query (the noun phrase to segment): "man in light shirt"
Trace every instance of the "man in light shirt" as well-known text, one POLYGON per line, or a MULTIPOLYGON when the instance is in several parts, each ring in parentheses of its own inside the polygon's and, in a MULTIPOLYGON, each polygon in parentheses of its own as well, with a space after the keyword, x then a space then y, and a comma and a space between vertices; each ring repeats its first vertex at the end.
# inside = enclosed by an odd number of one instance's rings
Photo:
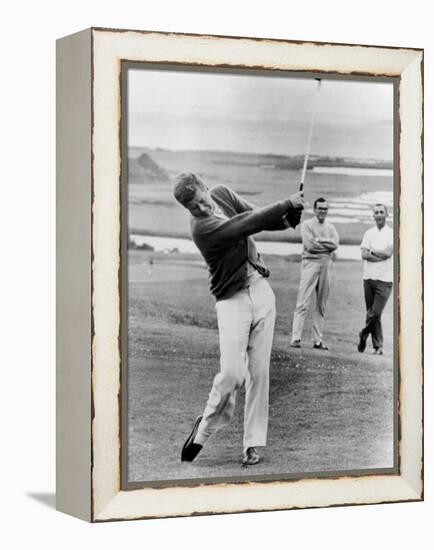
POLYGON ((365 300, 367 312, 365 326, 359 334, 358 351, 362 353, 365 349, 368 337, 371 333, 374 354, 383 355, 383 334, 381 320, 381 316, 392 290, 393 278, 393 229, 386 224, 388 213, 385 204, 376 204, 373 210, 373 217, 377 225, 365 232, 361 245, 361 253, 363 261, 363 276, 365 300))
POLYGON ((334 226, 326 221, 328 206, 327 200, 321 197, 314 202, 314 217, 303 222, 301 226, 301 235, 303 246, 300 283, 293 320, 291 347, 301 348, 302 333, 305 319, 314 290, 316 295, 313 323, 313 348, 323 350, 329 349, 323 342, 323 330, 325 318, 325 311, 330 287, 331 255, 337 249, 339 242, 339 236, 334 226))

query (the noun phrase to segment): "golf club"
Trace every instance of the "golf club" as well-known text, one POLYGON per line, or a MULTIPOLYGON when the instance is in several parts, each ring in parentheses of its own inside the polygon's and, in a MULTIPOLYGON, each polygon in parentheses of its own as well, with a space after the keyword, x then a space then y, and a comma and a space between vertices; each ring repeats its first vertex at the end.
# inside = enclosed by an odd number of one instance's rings
POLYGON ((321 88, 321 79, 317 77, 317 86, 314 98, 310 121, 308 138, 306 151, 302 170, 301 179, 299 190, 302 193, 304 188, 304 184, 307 168, 308 160, 312 138, 314 125, 315 115, 317 110, 319 93, 321 88))

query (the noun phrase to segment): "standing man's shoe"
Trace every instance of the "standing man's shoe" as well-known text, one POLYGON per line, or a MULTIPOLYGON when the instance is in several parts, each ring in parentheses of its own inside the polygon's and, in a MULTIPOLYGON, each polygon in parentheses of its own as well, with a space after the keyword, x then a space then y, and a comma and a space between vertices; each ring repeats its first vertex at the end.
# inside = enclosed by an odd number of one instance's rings
POLYGON ((255 448, 256 447, 249 447, 245 450, 243 460, 242 462, 243 466, 249 466, 257 464, 260 460, 259 454, 257 452, 255 448))
POLYGON ((380 347, 374 349, 374 354, 377 355, 383 355, 383 349, 380 347))
POLYGON ((360 353, 362 353, 364 352, 366 348, 366 344, 367 336, 364 335, 362 330, 359 334, 359 339, 358 348, 357 348, 360 353))
POLYGON ((301 348, 301 341, 299 340, 294 340, 290 343, 290 347, 297 348, 301 348))
POLYGON ((202 414, 195 419, 192 430, 183 447, 181 455, 181 461, 192 462, 199 453, 203 446, 199 444, 194 443, 194 440, 197 434, 199 425, 202 419, 202 414))

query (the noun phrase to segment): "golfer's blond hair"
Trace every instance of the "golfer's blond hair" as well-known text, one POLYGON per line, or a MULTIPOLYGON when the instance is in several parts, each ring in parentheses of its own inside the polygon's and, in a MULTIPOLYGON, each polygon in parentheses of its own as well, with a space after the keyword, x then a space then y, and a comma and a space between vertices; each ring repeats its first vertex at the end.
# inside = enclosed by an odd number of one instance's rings
POLYGON ((196 174, 189 172, 185 173, 179 174, 176 178, 173 190, 173 194, 177 201, 184 206, 190 202, 194 197, 198 189, 205 191, 207 188, 203 181, 196 174))

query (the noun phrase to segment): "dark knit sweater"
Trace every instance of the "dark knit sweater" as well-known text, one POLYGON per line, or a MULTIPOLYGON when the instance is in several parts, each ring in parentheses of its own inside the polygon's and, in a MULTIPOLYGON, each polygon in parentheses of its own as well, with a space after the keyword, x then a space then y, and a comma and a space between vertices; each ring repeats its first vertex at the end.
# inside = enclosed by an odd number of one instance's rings
POLYGON ((190 217, 190 223, 192 238, 208 265, 210 290, 217 300, 228 298, 246 286, 248 259, 262 275, 268 271, 257 252, 253 239, 249 236, 264 230, 281 230, 287 227, 284 222, 284 218, 294 207, 289 199, 261 208, 255 208, 226 186, 219 185, 211 189, 210 194, 212 199, 229 219, 224 220, 213 214, 203 217, 190 217))

